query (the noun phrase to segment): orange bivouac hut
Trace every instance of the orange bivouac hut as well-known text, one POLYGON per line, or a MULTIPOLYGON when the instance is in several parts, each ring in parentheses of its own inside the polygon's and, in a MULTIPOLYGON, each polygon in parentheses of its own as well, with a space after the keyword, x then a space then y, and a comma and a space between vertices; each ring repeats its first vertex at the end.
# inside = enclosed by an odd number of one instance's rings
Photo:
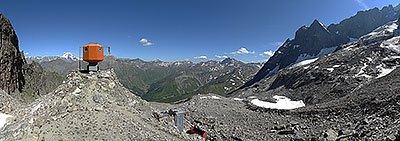
POLYGON ((97 43, 90 43, 84 46, 83 47, 83 60, 89 63, 88 67, 87 65, 87 70, 90 71, 97 71, 99 70, 98 63, 104 60, 104 47, 101 45, 97 43))

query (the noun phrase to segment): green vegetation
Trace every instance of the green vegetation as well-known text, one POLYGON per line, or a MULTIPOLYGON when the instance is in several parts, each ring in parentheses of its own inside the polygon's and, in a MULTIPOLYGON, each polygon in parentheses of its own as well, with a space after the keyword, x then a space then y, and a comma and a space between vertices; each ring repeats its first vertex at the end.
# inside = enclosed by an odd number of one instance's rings
POLYGON ((178 96, 188 93, 192 92, 198 88, 201 84, 200 82, 191 75, 180 73, 181 74, 176 74, 165 78, 160 81, 153 84, 151 86, 149 89, 149 93, 146 94, 142 96, 142 98, 151 101, 163 99, 165 99, 178 96))
POLYGON ((168 68, 160 66, 146 66, 145 68, 141 68, 134 65, 123 65, 119 67, 121 68, 116 68, 116 74, 119 79, 124 86, 134 93, 140 96, 145 94, 152 84, 158 81, 175 72, 174 70, 170 70, 170 68, 168 68))

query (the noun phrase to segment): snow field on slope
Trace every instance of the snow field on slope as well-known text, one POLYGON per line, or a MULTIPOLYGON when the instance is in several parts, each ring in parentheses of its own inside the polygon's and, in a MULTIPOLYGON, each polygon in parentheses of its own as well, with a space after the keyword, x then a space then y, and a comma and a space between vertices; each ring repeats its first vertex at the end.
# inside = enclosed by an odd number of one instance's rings
POLYGON ((295 65, 292 66, 295 67, 307 65, 316 61, 318 58, 313 58, 315 59, 311 59, 305 60, 295 64, 295 65))
POLYGON ((293 101, 290 99, 284 96, 278 96, 276 95, 272 97, 275 99, 276 99, 276 103, 269 102, 258 100, 260 99, 255 99, 251 100, 251 103, 259 107, 274 109, 280 109, 287 110, 294 109, 306 106, 302 100, 297 101, 293 101))
POLYGON ((380 47, 387 48, 394 51, 398 53, 400 53, 400 36, 396 36, 398 37, 394 37, 390 39, 386 40, 381 43, 380 47))
POLYGON ((216 96, 202 96, 204 97, 200 97, 200 99, 206 99, 204 98, 213 99, 222 99, 220 97, 216 96))
POLYGON ((0 113, 0 128, 2 128, 6 123, 7 122, 7 118, 13 117, 11 115, 7 115, 7 114, 0 113))

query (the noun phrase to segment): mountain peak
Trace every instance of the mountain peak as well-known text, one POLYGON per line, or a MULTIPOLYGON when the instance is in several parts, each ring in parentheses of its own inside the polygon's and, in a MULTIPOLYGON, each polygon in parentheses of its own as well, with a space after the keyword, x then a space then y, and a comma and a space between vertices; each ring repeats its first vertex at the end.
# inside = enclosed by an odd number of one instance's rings
POLYGON ((314 29, 321 28, 327 31, 328 31, 326 26, 320 22, 319 22, 316 18, 310 26, 309 29, 314 29))
POLYGON ((239 62, 235 59, 230 57, 226 58, 225 59, 220 62, 222 63, 234 63, 239 62))
POLYGON ((79 60, 79 58, 75 56, 70 52, 66 52, 60 57, 62 58, 73 61, 75 61, 79 60))
POLYGON ((60 57, 69 58, 67 57, 72 57, 73 56, 74 58, 74 55, 70 52, 66 52, 60 57))

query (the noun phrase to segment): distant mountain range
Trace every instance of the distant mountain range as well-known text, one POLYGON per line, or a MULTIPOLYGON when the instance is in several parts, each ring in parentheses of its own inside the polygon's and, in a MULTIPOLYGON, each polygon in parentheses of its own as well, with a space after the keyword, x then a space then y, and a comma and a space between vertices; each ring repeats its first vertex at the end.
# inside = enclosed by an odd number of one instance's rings
MULTIPOLYGON (((210 60, 205 62, 195 63, 188 61, 166 62, 157 60, 153 61, 145 61, 138 59, 115 58, 114 56, 106 56, 104 61, 100 63, 100 69, 114 68, 115 71, 122 84, 131 91, 136 94, 147 100, 154 101, 172 102, 186 98, 196 94, 202 94, 213 93, 223 95, 236 89, 252 78, 252 77, 261 67, 261 63, 245 63, 231 58, 227 58, 221 61, 210 60)), ((64 77, 70 70, 78 69, 78 57, 73 56, 70 52, 60 56, 26 57, 27 62, 39 62, 42 67, 47 71, 56 72, 64 77)))
POLYGON ((62 56, 42 56, 44 57, 40 56, 29 56, 25 57, 27 63, 32 63, 30 62, 34 61, 39 63, 47 61, 51 61, 59 59, 63 60, 67 62, 72 62, 80 60, 78 59, 80 58, 73 55, 73 54, 69 52, 65 52, 62 56))

